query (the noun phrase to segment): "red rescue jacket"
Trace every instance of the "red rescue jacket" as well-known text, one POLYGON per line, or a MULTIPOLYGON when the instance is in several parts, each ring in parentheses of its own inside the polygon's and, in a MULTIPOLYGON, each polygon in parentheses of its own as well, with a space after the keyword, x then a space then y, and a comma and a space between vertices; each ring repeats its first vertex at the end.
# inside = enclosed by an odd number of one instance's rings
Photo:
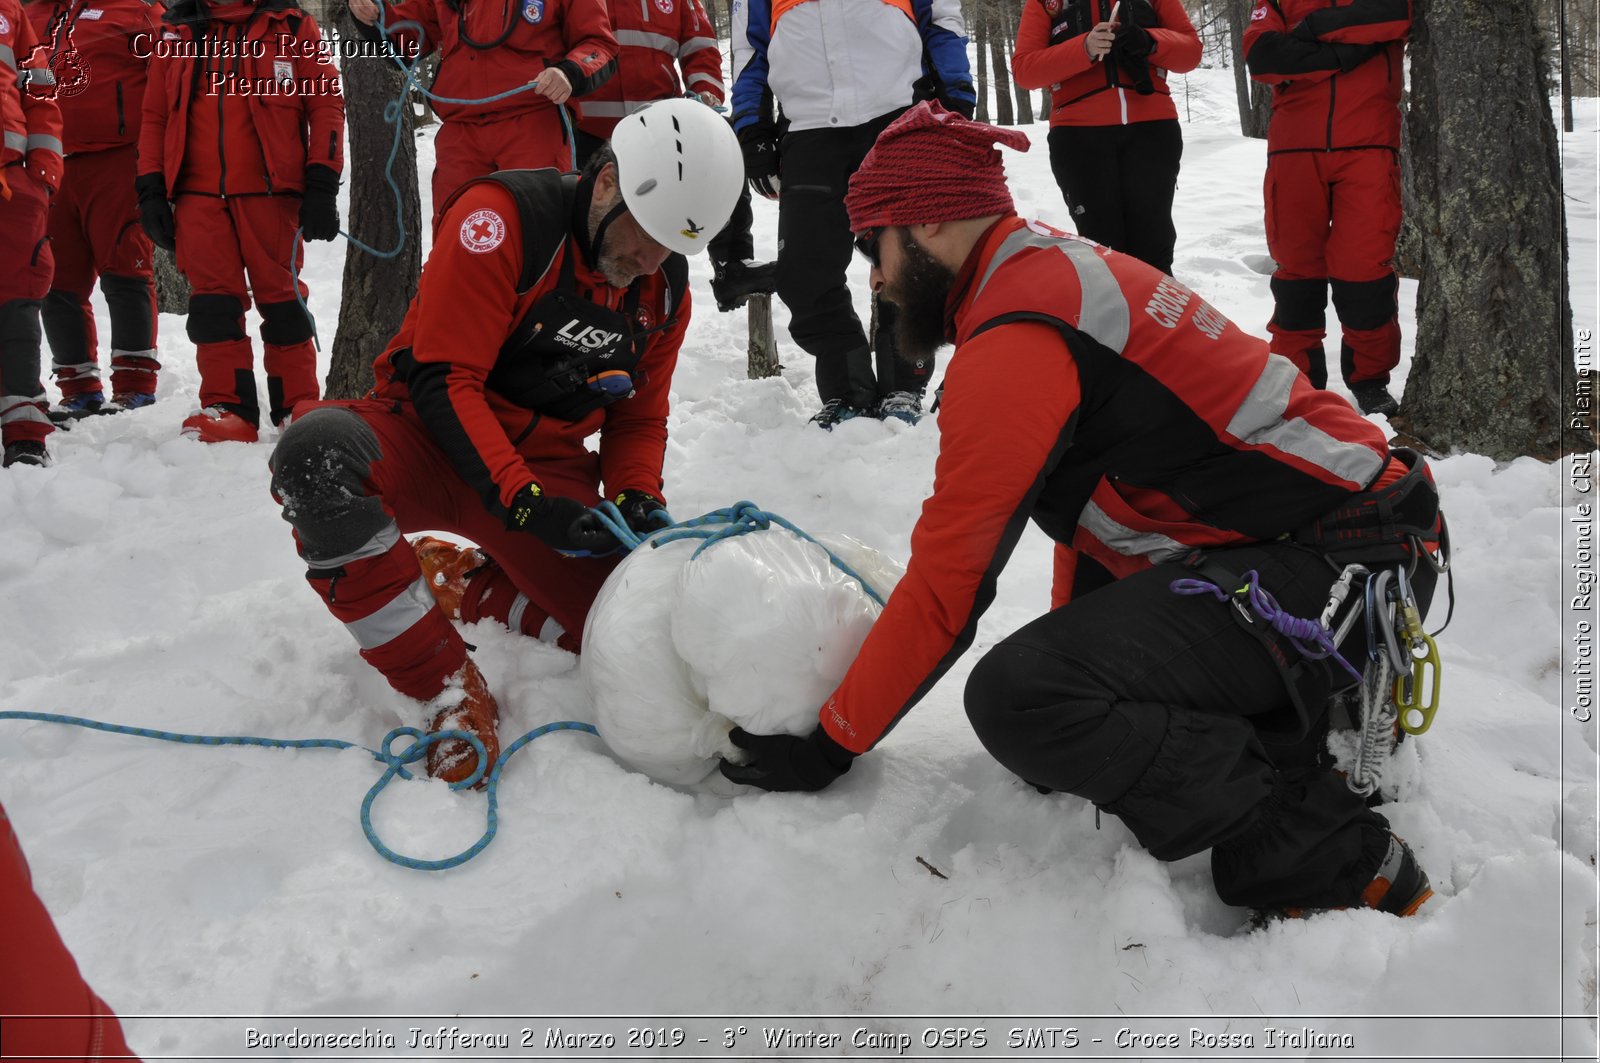
MULTIPOLYGON (((629 488, 660 495, 671 379, 690 314, 686 261, 678 255, 629 290, 614 288, 588 264, 573 234, 586 224, 587 204, 580 195, 575 208, 562 207, 561 176, 552 169, 488 177, 466 185, 444 211, 416 295, 400 330, 374 364, 376 397, 412 403, 440 447, 490 511, 503 516, 518 490, 538 477, 539 464, 583 455, 585 439, 598 432, 601 474, 609 497, 629 488), (550 414, 548 406, 522 398, 541 365, 516 346, 519 329, 537 302, 564 290, 574 302, 629 313, 627 328, 637 340, 622 361, 632 362, 633 394, 570 418, 550 414), (549 253, 524 254, 528 247, 549 248, 549 253), (561 285, 567 271, 573 280, 570 290, 561 285)), ((573 351, 580 352, 584 328, 566 329, 557 322, 542 331, 545 338, 575 336, 573 351)))
POLYGON ((716 33, 699 0, 609 0, 612 29, 619 46, 616 74, 581 101, 579 127, 592 135, 608 141, 617 121, 654 101, 683 95, 686 89, 691 94, 711 93, 719 104, 725 101, 726 91, 722 76, 722 59, 716 33), (680 82, 678 67, 684 75, 680 82))
MULTIPOLYGON (((1147 29, 1156 46, 1148 57, 1153 93, 1139 94, 1130 73, 1110 56, 1103 62, 1092 61, 1085 47, 1086 36, 1097 23, 1109 20, 1115 0, 1024 0, 1012 63, 1013 77, 1024 89, 1050 88, 1052 96, 1051 125, 1091 126, 1125 124, 1178 117, 1164 75, 1169 72, 1184 73, 1196 68, 1201 57, 1202 46, 1180 0, 1150 0, 1158 24, 1147 29)), ((1118 23, 1131 17, 1131 0, 1124 0, 1118 23)))
POLYGON ((38 39, 18 0, 0 0, 0 168, 22 163, 25 157, 37 152, 34 161, 44 169, 52 188, 59 187, 63 153, 61 112, 55 98, 54 77, 50 70, 48 53, 38 46, 38 39))
POLYGON ((1378 148, 1398 150, 1404 43, 1411 24, 1411 0, 1354 0, 1342 4, 1334 0, 1257 0, 1243 42, 1251 78, 1273 86, 1273 115, 1268 134, 1268 152, 1378 148))
MULTIPOLYGON (((574 98, 586 96, 613 75, 618 51, 604 0, 402 0, 383 4, 383 17, 390 39, 409 61, 439 50, 438 73, 431 90, 439 96, 457 100, 481 100, 527 85, 546 67, 559 66, 570 81, 574 98)), ((479 122, 553 106, 548 99, 530 89, 490 103, 434 103, 437 112, 443 120, 479 122)))
POLYGON ((162 173, 170 196, 180 188, 222 195, 303 191, 305 166, 314 163, 342 171, 344 108, 337 72, 314 19, 287 0, 217 4, 208 9, 202 0, 180 0, 165 15, 145 97, 138 155, 138 174, 162 173))
POLYGON ((978 620, 993 599, 998 576, 1029 519, 1060 545, 1092 558, 1118 578, 1203 548, 1267 541, 1294 530, 1382 479, 1390 458, 1384 435, 1340 397, 1312 387, 1307 378, 1180 283, 1141 261, 1013 215, 996 223, 970 254, 952 290, 947 333, 957 346, 945 376, 934 488, 911 535, 911 562, 846 675, 819 714, 826 733, 851 751, 865 751, 928 691, 973 641, 978 620))
POLYGON ((90 152, 133 145, 138 139, 152 42, 159 39, 159 23, 165 9, 158 0, 34 0, 26 9, 38 39, 45 44, 56 79, 57 101, 63 113, 65 150, 69 153, 90 152))

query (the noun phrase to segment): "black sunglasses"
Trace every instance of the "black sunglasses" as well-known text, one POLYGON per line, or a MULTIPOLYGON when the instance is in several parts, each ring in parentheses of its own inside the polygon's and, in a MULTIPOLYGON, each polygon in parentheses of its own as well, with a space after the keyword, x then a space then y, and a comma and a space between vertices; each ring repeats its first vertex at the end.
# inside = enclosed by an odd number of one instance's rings
POLYGON ((867 259, 872 266, 876 267, 880 265, 879 259, 880 241, 884 230, 880 228, 871 228, 856 236, 854 243, 855 249, 867 259))

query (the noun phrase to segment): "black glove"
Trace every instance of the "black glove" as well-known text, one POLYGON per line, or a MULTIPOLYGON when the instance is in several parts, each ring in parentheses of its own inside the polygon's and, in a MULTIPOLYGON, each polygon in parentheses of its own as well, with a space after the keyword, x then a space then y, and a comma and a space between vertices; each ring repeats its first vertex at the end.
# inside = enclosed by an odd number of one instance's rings
POLYGON ((135 183, 141 226, 156 246, 175 253, 176 248, 174 219, 171 205, 167 198, 165 179, 162 174, 152 173, 138 176, 135 183))
POLYGON ((1112 51, 1120 57, 1132 59, 1143 59, 1155 50, 1156 43, 1151 34, 1143 27, 1132 21, 1128 21, 1120 24, 1115 32, 1112 51))
POLYGON ((765 121, 758 121, 738 133, 746 171, 752 191, 768 199, 777 199, 779 195, 780 149, 780 139, 775 125, 765 121))
POLYGON ((725 760, 720 763, 720 772, 731 781, 771 791, 814 791, 823 789, 849 769, 856 755, 835 742, 819 727, 805 738, 785 734, 771 735, 755 735, 735 726, 729 736, 734 745, 752 754, 752 761, 743 765, 735 765, 725 760))
POLYGON ((522 488, 514 497, 506 518, 507 529, 530 532, 558 552, 570 556, 604 556, 620 549, 620 543, 604 526, 597 515, 574 499, 562 496, 547 496, 537 484, 530 483, 522 488))
MULTIPOLYGON (((935 98, 946 110, 956 113, 969 120, 974 118, 976 106, 975 99, 953 96, 950 90, 945 90, 937 94, 935 98)), ((959 84, 951 88, 958 90, 963 90, 967 93, 972 93, 972 86, 968 84, 959 84)))
POLYGON ((630 489, 621 491, 614 500, 628 527, 637 534, 644 535, 665 526, 667 514, 666 506, 660 499, 646 491, 630 489), (662 514, 661 518, 656 520, 654 514, 662 514))
POLYGON ((1326 46, 1331 47, 1337 59, 1341 72, 1349 72, 1383 50, 1384 44, 1356 44, 1334 43, 1326 46))
POLYGON ((303 196, 298 220, 305 241, 330 241, 339 235, 339 217, 336 198, 340 180, 338 173, 323 164, 312 164, 305 167, 303 196))

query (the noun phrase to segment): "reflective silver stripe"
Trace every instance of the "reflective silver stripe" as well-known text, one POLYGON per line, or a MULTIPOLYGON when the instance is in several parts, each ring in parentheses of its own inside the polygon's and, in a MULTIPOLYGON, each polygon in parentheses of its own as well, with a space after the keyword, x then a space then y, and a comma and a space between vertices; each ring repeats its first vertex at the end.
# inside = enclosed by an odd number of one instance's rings
POLYGON ((19 71, 19 82, 24 85, 35 86, 53 86, 57 83, 53 71, 47 68, 27 68, 19 71))
POLYGON ((41 149, 51 151, 59 155, 64 155, 64 146, 59 137, 46 134, 30 134, 26 140, 26 151, 41 149))
POLYGON ((619 44, 627 46, 637 46, 649 48, 664 52, 674 56, 678 54, 678 41, 670 36, 635 30, 619 30, 614 33, 619 44))
POLYGON ((386 553, 398 543, 401 537, 397 525, 391 521, 363 545, 346 554, 328 558, 305 556, 311 567, 321 569, 332 569, 341 567, 363 559, 381 556, 386 553))
POLYGON ((83 379, 88 377, 99 378, 100 372, 97 363, 91 362, 85 362, 69 365, 55 364, 52 369, 57 376, 67 372, 71 372, 71 377, 75 379, 83 379))
POLYGON ((1339 440, 1301 418, 1284 419, 1299 372, 1289 360, 1281 355, 1271 354, 1257 380, 1230 420, 1226 432, 1244 443, 1271 447, 1321 468, 1346 481, 1364 486, 1374 479, 1387 459, 1361 444, 1339 440))
POLYGON ((539 641, 551 644, 556 643, 562 635, 566 633, 566 629, 552 617, 546 619, 538 635, 539 641))
POLYGON ((25 151, 27 143, 27 138, 26 134, 5 131, 3 137, 4 147, 19 152, 25 151))
POLYGON ((0 63, 13 71, 18 70, 14 50, 7 45, 0 45, 0 63))
POLYGON ((678 57, 682 58, 707 48, 718 48, 718 42, 715 38, 703 37, 695 37, 681 43, 677 50, 678 57))
POLYGON ((980 283, 980 288, 986 285, 995 273, 1010 257, 1027 248, 1055 248, 1065 255, 1077 273, 1081 295, 1081 311, 1077 329, 1120 355, 1125 349, 1129 335, 1131 313, 1126 299, 1108 264, 1093 244, 1069 237, 1053 237, 1040 234, 1025 226, 1006 237, 994 255, 980 283))
POLYGON ((694 73, 689 76, 686 82, 686 86, 691 88, 698 83, 704 83, 714 87, 720 92, 725 92, 725 86, 721 80, 711 75, 703 73, 694 73))
POLYGON ((47 401, 44 393, 33 396, 9 395, 0 395, 0 423, 11 424, 22 422, 38 422, 48 424, 49 420, 43 408, 47 401))
POLYGON ((1143 556, 1157 563, 1185 555, 1192 549, 1168 537, 1154 532, 1141 532, 1127 527, 1114 520, 1091 500, 1084 506, 1077 523, 1110 548, 1126 556, 1143 556))
POLYGON ((369 616, 345 625, 362 648, 370 650, 383 645, 398 637, 424 618, 436 606, 425 580, 420 577, 399 595, 369 616))
POLYGON ((584 117, 610 117, 623 118, 639 109, 641 105, 631 105, 626 102, 594 101, 585 100, 581 102, 582 113, 584 117))
POLYGON ((135 351, 122 350, 113 348, 111 352, 112 364, 113 369, 119 372, 132 372, 155 373, 156 369, 140 366, 118 364, 119 360, 129 358, 139 358, 157 361, 155 349, 135 351))
POLYGON ((1129 337, 1131 312, 1125 296, 1108 263, 1091 245, 1078 240, 1064 239, 1058 244, 1078 273, 1082 302, 1078 329, 1120 355, 1124 351, 1129 337))
POLYGON ((521 633, 523 620, 526 610, 531 603, 530 599, 526 595, 518 593, 508 614, 506 625, 511 632, 521 633))

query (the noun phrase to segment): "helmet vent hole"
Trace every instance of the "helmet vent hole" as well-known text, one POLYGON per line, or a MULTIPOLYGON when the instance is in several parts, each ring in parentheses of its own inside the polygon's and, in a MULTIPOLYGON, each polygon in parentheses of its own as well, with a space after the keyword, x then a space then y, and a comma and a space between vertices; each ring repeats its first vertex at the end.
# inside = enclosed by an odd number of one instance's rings
POLYGON ((650 178, 643 182, 636 188, 635 195, 643 195, 647 194, 657 187, 658 181, 654 178, 650 178))

